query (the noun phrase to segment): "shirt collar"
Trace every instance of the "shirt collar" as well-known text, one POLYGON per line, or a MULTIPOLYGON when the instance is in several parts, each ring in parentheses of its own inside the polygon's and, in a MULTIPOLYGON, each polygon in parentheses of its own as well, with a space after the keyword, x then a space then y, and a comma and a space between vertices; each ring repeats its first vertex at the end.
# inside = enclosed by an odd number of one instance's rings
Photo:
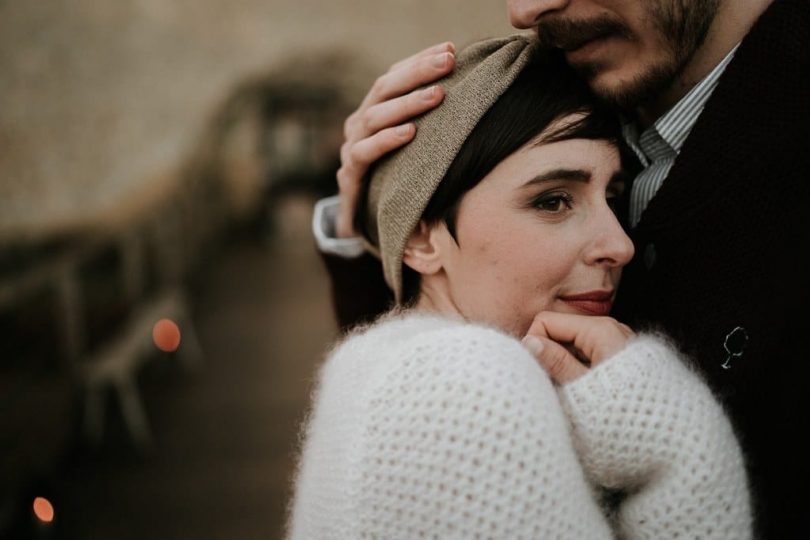
POLYGON ((733 57, 739 45, 738 43, 707 75, 680 100, 663 115, 656 120, 652 126, 640 133, 637 124, 632 121, 624 121, 622 127, 623 135, 626 141, 638 156, 645 168, 653 161, 677 156, 691 130, 695 124, 706 103, 712 94, 728 64, 733 57))

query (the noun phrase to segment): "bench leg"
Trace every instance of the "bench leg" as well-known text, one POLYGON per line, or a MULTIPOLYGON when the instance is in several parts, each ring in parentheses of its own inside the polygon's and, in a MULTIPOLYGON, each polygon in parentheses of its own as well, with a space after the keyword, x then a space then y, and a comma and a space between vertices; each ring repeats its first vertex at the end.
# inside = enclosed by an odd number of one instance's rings
POLYGON ((151 432, 146 415, 141 402, 140 396, 130 376, 126 376, 117 380, 115 384, 125 424, 130 436, 137 447, 140 451, 145 453, 152 449, 153 443, 151 432))
POLYGON ((105 408, 105 393, 103 387, 96 386, 86 387, 84 395, 84 430, 86 438, 95 449, 101 444, 104 426, 105 408))

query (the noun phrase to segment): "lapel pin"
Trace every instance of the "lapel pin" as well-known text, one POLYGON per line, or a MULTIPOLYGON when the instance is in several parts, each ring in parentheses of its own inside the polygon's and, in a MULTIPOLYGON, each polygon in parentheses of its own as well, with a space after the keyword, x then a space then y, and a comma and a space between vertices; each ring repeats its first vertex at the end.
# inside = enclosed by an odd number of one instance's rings
POLYGON ((741 357, 748 342, 748 335, 746 330, 742 327, 737 326, 725 338, 723 346, 728 355, 727 356, 725 361, 722 365, 722 368, 727 370, 731 368, 731 361, 735 358, 741 357))

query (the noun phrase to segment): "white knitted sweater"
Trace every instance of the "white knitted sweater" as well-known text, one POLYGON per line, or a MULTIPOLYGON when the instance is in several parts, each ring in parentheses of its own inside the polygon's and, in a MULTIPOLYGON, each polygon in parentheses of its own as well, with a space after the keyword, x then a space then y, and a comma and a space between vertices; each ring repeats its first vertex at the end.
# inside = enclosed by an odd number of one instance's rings
POLYGON ((578 539, 626 538, 745 539, 751 536, 749 500, 741 452, 724 413, 707 388, 662 340, 649 336, 636 337, 625 349, 577 380, 557 390, 539 365, 517 340, 490 328, 429 316, 412 314, 384 321, 341 342, 323 366, 306 429, 287 529, 291 539, 415 538, 578 539), (599 502, 598 486, 625 490, 628 494, 610 521, 599 502))

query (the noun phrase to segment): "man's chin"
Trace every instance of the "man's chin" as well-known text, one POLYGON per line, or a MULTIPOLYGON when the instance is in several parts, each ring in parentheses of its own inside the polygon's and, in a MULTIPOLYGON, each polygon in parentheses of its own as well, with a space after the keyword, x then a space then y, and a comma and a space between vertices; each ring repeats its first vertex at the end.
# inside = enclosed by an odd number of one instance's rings
POLYGON ((627 83, 624 81, 613 79, 607 76, 602 76, 596 75, 587 79, 591 89, 598 99, 605 104, 621 112, 632 112, 636 107, 636 93, 634 89, 628 87, 627 83))
POLYGON ((639 73, 624 74, 614 66, 603 64, 592 63, 585 65, 572 66, 587 81, 593 93, 604 103, 622 112, 632 112, 656 100, 659 95, 671 85, 675 77, 674 70, 670 68, 655 66, 639 73))
POLYGON ((594 94, 602 101, 610 106, 624 110, 627 105, 627 101, 624 95, 627 87, 627 82, 620 79, 613 73, 609 66, 601 63, 585 63, 572 66, 581 77, 586 81, 594 94))

